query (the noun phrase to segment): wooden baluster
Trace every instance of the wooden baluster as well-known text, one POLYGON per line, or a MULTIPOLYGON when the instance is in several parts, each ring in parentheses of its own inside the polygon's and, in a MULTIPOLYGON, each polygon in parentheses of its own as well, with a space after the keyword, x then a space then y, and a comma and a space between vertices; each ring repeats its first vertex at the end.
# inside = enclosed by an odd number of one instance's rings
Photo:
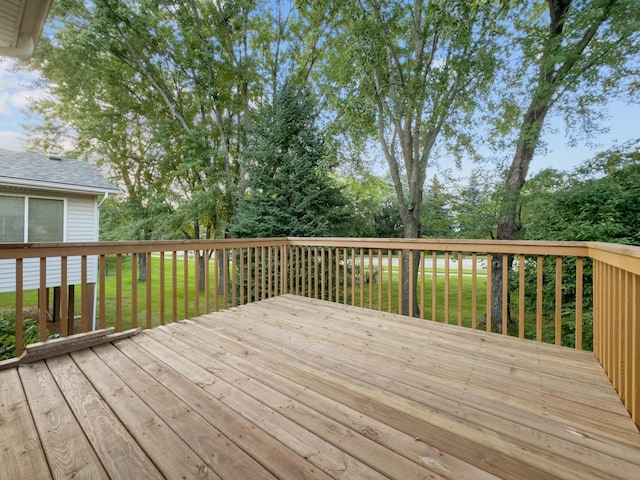
MULTIPOLYGON (((61 334, 63 337, 75 333, 75 324, 73 316, 69 317, 68 285, 68 258, 64 255, 61 259, 60 308, 60 320, 62 323, 61 327, 62 331, 61 334)), ((105 308, 106 302, 106 295, 102 294, 101 306, 102 328, 105 328, 106 318, 105 308)), ((107 281, 102 281, 103 286, 107 281)))
POLYGON ((160 307, 159 305, 160 313, 160 324, 163 325, 165 324, 165 266, 165 252, 160 250, 159 255, 159 293, 160 307))
POLYGON ((81 317, 82 331, 85 332, 92 330, 92 325, 90 328, 90 317, 89 308, 92 300, 89 299, 88 276, 88 264, 86 255, 82 255, 81 258, 81 317))
POLYGON ((450 252, 446 251, 445 254, 445 262, 444 295, 444 322, 449 325, 450 293, 450 252))
POLYGON ((489 253, 486 258, 487 264, 487 285, 486 308, 486 325, 485 330, 490 333, 492 329, 492 307, 491 303, 492 299, 491 288, 492 280, 491 282, 492 274, 492 266, 493 256, 489 253))
POLYGON ((355 254, 355 249, 351 247, 351 305, 354 306, 355 304, 355 300, 356 278, 355 271, 356 273, 355 254))
POLYGON ((579 350, 583 349, 583 257, 576 257, 576 314, 575 337, 575 348, 579 350))
POLYGON ((388 312, 392 314, 393 308, 392 294, 393 274, 393 257, 392 250, 387 250, 388 270, 388 312))
POLYGON ((190 317, 189 312, 189 271, 188 264, 189 262, 188 251, 184 250, 183 253, 183 318, 186 319, 190 317))
POLYGON ((229 266, 229 251, 223 247, 222 251, 223 267, 223 303, 222 305, 225 311, 228 307, 229 280, 230 277, 229 266))
MULTIPOLYGON (((122 255, 117 253, 116 258, 116 323, 115 327, 116 331, 122 331, 122 263, 122 255)), ((137 257, 132 254, 132 275, 136 274, 137 266, 137 257)), ((132 320, 133 328, 137 328, 137 315, 134 314, 132 320)), ((136 278, 132 279, 132 289, 136 292, 133 286, 137 284, 137 274, 136 278)), ((133 306, 138 304, 132 301, 132 306, 137 314, 137 308, 133 306)), ((137 295, 133 295, 133 299, 137 297, 137 295)))
POLYGON ((343 285, 344 291, 344 295, 343 302, 346 306, 348 302, 348 282, 349 284, 348 277, 348 252, 346 246, 343 250, 343 254, 344 262, 343 260, 344 287, 343 285))
POLYGON ((368 287, 369 303, 368 308, 373 310, 373 286, 374 282, 373 273, 373 251, 370 247, 368 250, 368 272, 369 274, 368 287))
POLYGON ((152 263, 151 252, 147 252, 146 254, 146 328, 151 328, 152 324, 152 307, 153 309, 152 300, 152 278, 151 267, 152 263))
POLYGON ((382 249, 378 249, 378 265, 377 263, 378 270, 378 311, 382 311, 382 293, 383 271, 383 259, 382 261, 383 256, 382 249))
POLYGON ((426 297, 425 290, 425 251, 421 249, 420 254, 420 263, 419 267, 420 281, 420 318, 423 319, 425 318, 425 295, 426 297))
POLYGON ((555 345, 562 345, 562 281, 563 257, 557 255, 556 260, 555 293, 555 345))
POLYGON ((536 290, 536 341, 541 342, 542 338, 543 305, 544 286, 543 283, 544 261, 544 256, 538 254, 536 262, 536 273, 537 277, 536 290))
POLYGON ((252 273, 253 271, 252 253, 253 247, 247 247, 246 253, 247 257, 246 274, 246 283, 247 281, 246 290, 246 299, 248 303, 255 301, 252 293, 253 285, 252 273))
POLYGON ((204 276, 205 276, 204 280, 205 296, 205 309, 207 314, 211 312, 210 293, 210 252, 207 248, 203 251, 204 269, 204 276))
MULTIPOLYGON (((99 309, 99 320, 98 322, 100 330, 106 328, 106 256, 102 253, 99 257, 99 296, 100 300, 99 309)), ((62 311, 62 298, 65 294, 66 286, 66 257, 63 257, 61 267, 61 297, 60 302, 62 311)), ((61 336, 67 336, 69 325, 66 316, 61 313, 60 317, 61 325, 61 336)))
POLYGON ((321 270, 321 299, 326 301, 326 288, 325 284, 326 280, 326 257, 325 259, 326 253, 326 248, 322 247, 321 252, 320 264, 321 270))
POLYGON ((313 284, 312 280, 313 268, 313 260, 312 249, 309 245, 307 248, 307 288, 306 295, 309 299, 313 297, 313 284))
POLYGON ((333 280, 334 276, 333 271, 333 248, 330 247, 328 250, 328 262, 327 266, 328 270, 328 301, 331 302, 333 301, 333 280))
POLYGON ((525 326, 525 255, 520 254, 519 259, 519 296, 518 303, 519 307, 518 314, 518 334, 519 338, 524 338, 525 326))
MULTIPOLYGON (((237 300, 238 300, 237 293, 238 288, 237 281, 237 248, 230 248, 231 259, 231 263, 229 275, 231 280, 231 306, 234 307, 238 305, 237 300)), ((271 254, 271 247, 270 252, 271 254)))
POLYGON ((24 301, 24 263, 22 258, 16 258, 15 275, 16 280, 15 287, 16 308, 15 319, 15 356, 20 357, 24 350, 24 323, 23 319, 24 301))
POLYGON ((409 278, 408 287, 409 291, 408 294, 409 312, 409 316, 413 317, 414 315, 414 264, 413 260, 414 258, 414 250, 408 250, 409 254, 408 256, 409 258, 409 278))
POLYGON ((194 256, 194 296, 193 294, 194 302, 194 313, 196 317, 200 315, 200 259, 200 250, 194 248, 193 252, 194 256))
POLYGON ((458 251, 458 300, 458 313, 457 322, 458 326, 462 326, 463 314, 463 253, 458 251))
MULTIPOLYGON (((175 322, 178 320, 177 307, 178 309, 177 294, 178 287, 177 274, 177 251, 173 251, 172 254, 172 321, 175 322)), ((217 309, 217 295, 216 297, 216 311, 217 309)))
POLYGON ((630 376, 631 380, 630 384, 631 398, 627 408, 631 413, 636 425, 640 427, 640 278, 637 274, 633 274, 631 279, 632 283, 631 288, 631 318, 631 363, 630 376))
POLYGON ((318 260, 318 248, 314 246, 313 251, 313 273, 314 283, 313 296, 317 299, 319 295, 319 278, 318 271, 319 267, 318 260))
POLYGON ((260 286, 260 265, 259 254, 260 250, 256 246, 254 249, 254 290, 255 288, 254 300, 257 301, 261 298, 259 294, 260 286))
POLYGON ((359 280, 360 296, 360 306, 364 308, 364 297, 365 285, 364 281, 365 279, 364 256, 364 249, 360 247, 359 266, 359 270, 360 276, 359 280))
POLYGON ((398 303, 397 314, 403 314, 402 308, 403 300, 403 268, 404 267, 403 262, 403 250, 398 250, 398 303))
POLYGON ((508 289, 509 277, 508 279, 509 272, 508 259, 509 255, 503 253, 502 258, 502 323, 501 330, 503 335, 508 335, 508 289))
POLYGON ((438 275, 437 268, 438 270, 437 261, 437 251, 432 251, 432 309, 432 316, 431 321, 437 321, 437 302, 438 304, 437 295, 437 289, 438 275))
POLYGON ((473 330, 477 329, 477 253, 473 251, 472 256, 472 280, 471 303, 471 324, 473 330))

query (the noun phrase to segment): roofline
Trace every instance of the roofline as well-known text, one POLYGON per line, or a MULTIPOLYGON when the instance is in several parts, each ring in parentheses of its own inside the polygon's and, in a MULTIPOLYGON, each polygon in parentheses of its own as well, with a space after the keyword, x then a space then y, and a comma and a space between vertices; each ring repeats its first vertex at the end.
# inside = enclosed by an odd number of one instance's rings
POLYGON ((7 47, 0 47, 0 56, 5 56, 23 59, 27 59, 32 56, 41 36, 53 2, 53 0, 25 0, 22 4, 23 11, 17 27, 14 45, 7 47), (28 26, 31 22, 33 29, 27 29, 25 22, 28 26))
POLYGON ((0 186, 16 187, 23 188, 31 188, 62 193, 68 192, 81 193, 89 193, 99 195, 107 192, 111 194, 117 194, 121 193, 120 190, 114 187, 106 187, 102 188, 60 183, 36 181, 34 180, 25 180, 21 179, 12 181, 11 179, 4 178, 0 178, 0 186))

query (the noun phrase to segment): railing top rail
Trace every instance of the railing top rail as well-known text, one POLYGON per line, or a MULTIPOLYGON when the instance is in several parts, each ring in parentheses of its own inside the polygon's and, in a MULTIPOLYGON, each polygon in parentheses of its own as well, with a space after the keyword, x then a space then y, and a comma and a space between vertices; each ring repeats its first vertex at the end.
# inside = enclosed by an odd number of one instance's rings
POLYGON ((533 255, 556 255, 590 257, 610 264, 624 266, 636 273, 640 273, 640 247, 634 246, 596 242, 518 241, 449 239, 398 239, 321 237, 313 238, 291 237, 286 238, 191 240, 136 241, 52 243, 0 243, 0 259, 33 258, 57 256, 67 256, 180 251, 184 250, 251 247, 292 245, 297 246, 389 249, 420 249, 434 251, 522 254, 533 255))
POLYGON ((142 241, 96 242, 42 243, 0 243, 0 259, 33 258, 45 257, 114 254, 126 254, 137 253, 182 251, 187 250, 271 246, 282 246, 287 244, 288 240, 284 238, 266 238, 262 239, 241 239, 189 240, 142 241))
POLYGON ((357 248, 364 247, 386 249, 421 249, 435 251, 494 253, 545 255, 588 256, 589 249, 586 242, 527 241, 481 240, 449 239, 414 239, 340 238, 329 237, 313 238, 295 238, 291 237, 287 239, 289 245, 308 246, 342 247, 357 248))
POLYGON ((589 257, 593 259, 640 276, 640 247, 627 245, 606 243, 602 242, 588 242, 589 252, 589 257))

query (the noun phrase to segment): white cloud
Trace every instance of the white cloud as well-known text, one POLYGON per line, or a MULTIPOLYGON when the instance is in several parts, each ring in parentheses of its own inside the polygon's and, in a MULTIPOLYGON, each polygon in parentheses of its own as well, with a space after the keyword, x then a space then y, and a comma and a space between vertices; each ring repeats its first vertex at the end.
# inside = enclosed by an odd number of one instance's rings
POLYGON ((31 100, 38 100, 48 96, 48 89, 39 87, 34 84, 39 78, 39 74, 35 72, 30 72, 18 67, 15 60, 0 58, 0 134, 0 147, 23 149, 20 138, 22 130, 21 123, 25 121, 25 111, 28 107, 31 100))
POLYGON ((39 89, 35 90, 26 90, 20 91, 10 95, 9 100, 10 104, 14 107, 20 109, 24 109, 29 106, 29 103, 33 100, 39 100, 48 96, 48 92, 44 89, 39 89))
POLYGON ((23 135, 18 132, 12 131, 0 131, 0 148, 17 151, 24 151, 25 148, 23 135))

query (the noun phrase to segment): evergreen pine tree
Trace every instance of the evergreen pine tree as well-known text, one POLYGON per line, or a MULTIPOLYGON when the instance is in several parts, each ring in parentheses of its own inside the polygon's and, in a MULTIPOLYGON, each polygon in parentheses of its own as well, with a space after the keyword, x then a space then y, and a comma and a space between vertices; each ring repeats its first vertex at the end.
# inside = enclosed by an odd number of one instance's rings
POLYGON ((248 156, 246 194, 240 201, 238 211, 230 230, 233 236, 243 238, 282 237, 287 236, 312 237, 332 235, 332 225, 337 225, 343 213, 344 199, 332 180, 325 162, 325 151, 323 139, 314 123, 314 102, 308 91, 286 84, 276 95, 272 105, 265 108, 257 122, 248 156))

